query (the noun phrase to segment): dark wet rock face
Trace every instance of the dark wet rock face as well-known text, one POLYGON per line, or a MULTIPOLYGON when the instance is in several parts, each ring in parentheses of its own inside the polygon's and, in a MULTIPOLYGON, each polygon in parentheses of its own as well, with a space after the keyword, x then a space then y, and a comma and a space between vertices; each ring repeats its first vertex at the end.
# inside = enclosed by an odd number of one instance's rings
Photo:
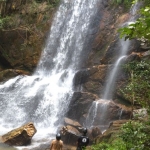
POLYGON ((87 114, 92 103, 92 102, 98 98, 96 95, 90 93, 84 92, 75 92, 73 95, 69 108, 67 115, 67 117, 73 119, 73 120, 77 120, 81 123, 83 123, 84 119, 85 121, 85 116, 83 115, 87 114))

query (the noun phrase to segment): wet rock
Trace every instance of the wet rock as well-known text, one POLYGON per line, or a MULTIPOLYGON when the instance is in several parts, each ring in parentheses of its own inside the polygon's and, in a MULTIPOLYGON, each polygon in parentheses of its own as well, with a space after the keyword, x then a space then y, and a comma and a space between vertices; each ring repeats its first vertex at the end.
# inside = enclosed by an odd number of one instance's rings
POLYGON ((102 126, 108 125, 111 121, 123 119, 129 119, 132 113, 131 109, 123 105, 114 103, 112 100, 98 100, 94 102, 95 104, 92 109, 91 111, 95 110, 94 111, 96 112, 93 117, 93 112, 89 112, 88 118, 89 118, 87 124, 91 124, 89 123, 88 122, 91 122, 91 119, 93 123, 92 124, 94 126, 99 126, 101 129, 101 125, 102 126))
POLYGON ((15 77, 19 75, 30 75, 29 72, 27 72, 23 70, 9 69, 5 70, 0 72, 0 82, 5 81, 11 78, 15 77))
POLYGON ((32 138, 37 131, 33 123, 31 122, 30 122, 26 124, 7 133, 3 135, 2 135, 1 139, 2 137, 2 142, 9 145, 14 146, 25 146, 30 144, 32 139, 32 138))
POLYGON ((0 150, 17 150, 17 149, 13 147, 3 143, 0 143, 0 150))
POLYGON ((82 125, 78 122, 68 118, 65 118, 64 121, 65 126, 66 125, 70 125, 76 128, 82 127, 80 126, 82 125))
POLYGON ((66 126, 64 126, 61 130, 62 135, 62 139, 65 144, 74 145, 75 146, 77 142, 78 138, 81 134, 79 131, 79 129, 78 131, 75 127, 68 125, 66 126))
POLYGON ((86 116, 93 101, 97 99, 98 97, 96 95, 86 92, 75 92, 72 97, 71 103, 70 104, 69 109, 67 113, 67 117, 73 120, 78 120, 78 121, 82 126, 84 119, 85 121, 85 116, 86 116))
POLYGON ((82 88, 82 91, 86 92, 90 92, 99 96, 100 96, 100 94, 102 91, 106 75, 108 67, 108 65, 96 65, 98 66, 94 66, 90 68, 88 68, 86 72, 88 75, 86 82, 85 82, 81 84, 82 88))
POLYGON ((98 136, 102 135, 102 133, 99 127, 95 126, 89 129, 88 130, 87 136, 88 136, 90 140, 90 144, 92 144, 95 138, 98 136))
POLYGON ((92 129, 92 132, 91 133, 93 138, 97 137, 97 136, 102 134, 101 130, 99 129, 101 128, 96 127, 92 127, 91 131, 92 129))

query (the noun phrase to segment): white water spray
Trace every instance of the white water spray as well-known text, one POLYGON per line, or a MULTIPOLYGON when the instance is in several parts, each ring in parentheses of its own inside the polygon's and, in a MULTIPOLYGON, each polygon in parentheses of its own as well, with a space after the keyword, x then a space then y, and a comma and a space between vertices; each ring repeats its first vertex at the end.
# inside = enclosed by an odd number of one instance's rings
POLYGON ((86 118, 86 122, 85 125, 87 128, 91 128, 93 126, 94 122, 97 112, 98 102, 96 101, 95 100, 92 104, 92 105, 89 110, 88 114, 86 118))
POLYGON ((88 53, 84 51, 84 46, 88 39, 87 35, 90 29, 90 25, 92 18, 96 13, 98 0, 62 0, 61 4, 54 18, 50 33, 45 46, 41 59, 35 72, 32 76, 19 76, 8 81, 0 85, 0 124, 1 128, 0 133, 3 134, 21 125, 30 121, 34 123, 36 127, 38 132, 35 134, 34 139, 38 139, 38 144, 40 139, 44 139, 44 137, 46 141, 51 135, 55 134, 58 127, 61 123, 66 112, 73 92, 72 89, 72 83, 74 75, 78 69, 80 69, 84 59, 88 53))

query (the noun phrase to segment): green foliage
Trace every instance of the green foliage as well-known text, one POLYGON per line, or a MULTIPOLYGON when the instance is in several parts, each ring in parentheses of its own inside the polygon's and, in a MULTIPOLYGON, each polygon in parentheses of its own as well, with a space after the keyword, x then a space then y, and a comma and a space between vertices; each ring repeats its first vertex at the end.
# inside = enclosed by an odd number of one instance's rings
POLYGON ((140 14, 140 18, 135 21, 135 22, 130 24, 126 27, 121 28, 118 30, 120 34, 121 39, 123 37, 125 37, 125 39, 129 39, 130 40, 135 38, 138 39, 143 42, 150 42, 150 7, 148 6, 144 7, 146 8, 141 8, 139 12, 140 14))
POLYGON ((97 144, 92 146, 92 148, 90 149, 95 150, 126 150, 126 145, 124 141, 120 138, 119 138, 115 140, 111 143, 112 144, 102 142, 102 143, 97 144))
POLYGON ((140 150, 148 150, 149 148, 149 134, 150 133, 146 132, 146 128, 145 123, 136 122, 132 121, 130 121, 123 125, 121 135, 120 135, 122 139, 126 144, 126 149, 129 150, 127 149, 140 150))
POLYGON ((128 83, 123 91, 123 93, 126 99, 129 99, 131 101, 132 96, 134 93, 134 101, 144 107, 148 109, 149 112, 150 110, 150 61, 143 61, 145 60, 138 62, 132 62, 128 64, 125 65, 125 67, 129 74, 129 75, 133 77, 131 79, 130 77, 128 83))
POLYGON ((149 122, 141 122, 129 121, 122 126, 121 131, 116 139, 110 143, 101 142, 101 143, 94 145, 91 148, 91 150, 150 150, 150 145, 149 140, 150 142, 150 135, 149 137, 150 131, 150 126, 149 122))
POLYGON ((0 17, 0 29, 1 29, 7 26, 10 20, 10 17, 6 16, 7 17, 0 17))

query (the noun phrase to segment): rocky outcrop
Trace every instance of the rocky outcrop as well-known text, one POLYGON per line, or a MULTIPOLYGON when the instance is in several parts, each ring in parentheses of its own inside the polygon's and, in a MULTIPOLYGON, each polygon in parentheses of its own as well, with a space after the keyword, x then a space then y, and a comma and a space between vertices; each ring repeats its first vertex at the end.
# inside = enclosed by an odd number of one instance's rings
POLYGON ((92 119, 93 118, 93 120, 88 120, 91 122, 93 122, 93 125, 98 126, 100 126, 101 129, 103 129, 103 127, 108 128, 104 126, 106 126, 111 122, 117 120, 125 119, 129 119, 132 113, 131 109, 123 105, 114 103, 113 101, 105 100, 98 100, 96 101, 95 102, 95 107, 92 108, 95 109, 96 113, 93 117, 92 115, 94 114, 91 113, 89 117, 90 118, 92 119))
POLYGON ((81 88, 83 92, 87 92, 95 94, 99 97, 104 85, 105 78, 106 76, 107 70, 109 66, 105 65, 96 65, 98 66, 93 66, 93 67, 78 71, 75 76, 74 79, 74 86, 75 90, 79 91, 81 88))
POLYGON ((26 0, 8 0, 6 1, 8 2, 4 1, 5 5, 1 3, 0 7, 4 17, 4 19, 7 14, 7 17, 3 29, 0 29, 0 60, 1 58, 0 65, 0 70, 9 69, 15 69, 24 70, 29 72, 33 72, 38 63, 44 43, 45 40, 47 35, 46 35, 49 30, 54 10, 55 9, 50 9, 49 5, 45 2, 41 3, 37 3, 33 0, 27 2, 26 0))
POLYGON ((11 146, 23 146, 27 145, 31 143, 32 138, 36 132, 37 131, 33 123, 31 122, 28 123, 22 126, 7 133, 3 135, 2 134, 1 141, 1 142, 7 144, 11 146))

